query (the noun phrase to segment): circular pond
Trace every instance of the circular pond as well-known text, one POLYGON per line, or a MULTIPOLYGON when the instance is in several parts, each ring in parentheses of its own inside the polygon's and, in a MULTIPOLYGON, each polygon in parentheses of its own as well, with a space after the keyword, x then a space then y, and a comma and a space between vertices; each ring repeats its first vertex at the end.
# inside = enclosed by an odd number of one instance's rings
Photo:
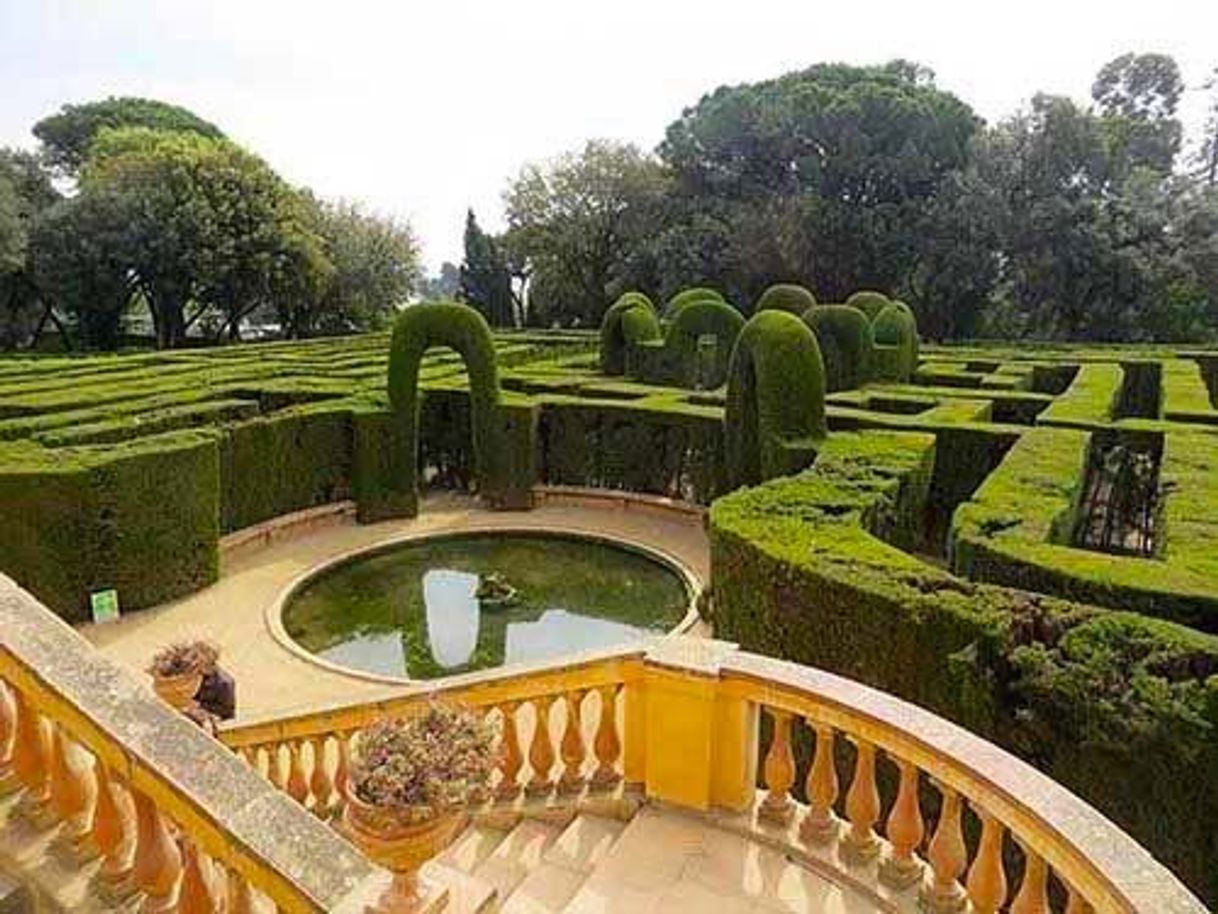
POLYGON ((349 558, 314 575, 293 591, 282 610, 281 621, 285 633, 307 652, 343 668, 373 675, 425 679, 511 663, 543 660, 583 650, 620 645, 672 630, 686 616, 692 594, 683 574, 656 555, 606 540, 549 533, 490 532, 437 536, 397 543, 349 558))

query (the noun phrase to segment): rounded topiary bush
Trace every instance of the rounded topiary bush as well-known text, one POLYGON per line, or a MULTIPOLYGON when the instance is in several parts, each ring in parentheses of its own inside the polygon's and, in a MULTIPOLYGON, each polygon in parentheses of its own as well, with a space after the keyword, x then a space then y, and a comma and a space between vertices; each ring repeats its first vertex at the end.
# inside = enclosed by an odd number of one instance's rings
POLYGON ((675 294, 669 300, 663 310, 663 317, 668 320, 672 320, 683 307, 694 302, 707 300, 725 302, 724 296, 714 289, 707 287, 691 287, 675 294))
POLYGON ((396 320, 391 338, 388 371, 388 393, 395 425, 395 439, 387 490, 394 505, 384 507, 383 511, 411 516, 417 513, 419 370, 424 353, 434 346, 447 346, 462 355, 468 377, 475 476, 484 495, 492 496, 504 483, 500 467, 504 449, 500 446, 497 410, 500 394, 495 348, 490 327, 478 311, 462 303, 443 302, 417 305, 405 309, 396 320))
POLYGON ((866 314, 869 320, 874 321, 885 307, 892 303, 886 295, 875 291, 863 290, 854 293, 847 298, 845 304, 858 309, 866 314))
POLYGON ((744 326, 733 350, 729 367, 724 430, 727 473, 730 486, 753 485, 770 478, 795 473, 812 462, 819 442, 827 435, 824 366, 815 335, 801 319, 783 311, 771 310, 754 315, 744 326))
POLYGON ((674 373, 672 380, 690 387, 700 380, 702 387, 712 388, 720 386, 726 378, 728 365, 733 347, 745 323, 745 319, 735 307, 723 301, 708 300, 704 299, 685 304, 674 317, 665 341, 666 358, 674 373), (712 335, 716 341, 713 358, 708 365, 699 367, 699 346, 701 338, 712 335))
POLYGON ((874 340, 873 373, 876 378, 904 383, 908 382, 917 366, 918 356, 918 345, 916 323, 909 308, 899 303, 890 303, 877 317, 872 324, 874 340))
POLYGON ((817 304, 815 296, 806 288, 797 284, 775 284, 768 287, 756 302, 754 308, 754 313, 759 313, 766 310, 780 310, 801 316, 810 308, 817 304))
POLYGON ((863 312, 853 307, 841 305, 822 305, 807 310, 802 317, 815 333, 824 363, 827 388, 829 392, 860 387, 869 380, 874 338, 871 324, 863 312))
POLYGON ((605 374, 620 375, 625 371, 627 348, 645 340, 658 339, 663 335, 651 300, 641 292, 626 292, 605 311, 600 330, 600 368, 605 374))

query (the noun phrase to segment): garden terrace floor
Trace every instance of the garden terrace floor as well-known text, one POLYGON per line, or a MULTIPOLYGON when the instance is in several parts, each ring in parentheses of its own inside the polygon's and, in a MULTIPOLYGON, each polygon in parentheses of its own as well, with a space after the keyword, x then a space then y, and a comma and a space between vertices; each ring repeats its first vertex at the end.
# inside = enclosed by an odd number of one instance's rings
POLYGON ((83 625, 79 631, 102 652, 141 676, 153 654, 167 643, 194 638, 209 639, 221 649, 221 664, 235 677, 238 693, 238 717, 266 715, 304 705, 375 697, 394 687, 363 677, 336 672, 298 656, 274 639, 266 620, 266 612, 299 577, 321 564, 396 537, 467 530, 521 529, 602 535, 650 547, 673 557, 700 581, 709 580, 709 542, 698 518, 651 509, 644 504, 623 509, 622 502, 606 492, 606 499, 557 498, 529 512, 497 512, 484 509, 472 498, 446 494, 425 499, 419 517, 359 526, 349 514, 332 512, 330 517, 296 533, 288 531, 264 545, 245 534, 240 542, 233 536, 223 554, 220 581, 202 591, 155 608, 124 616, 116 623, 83 625))

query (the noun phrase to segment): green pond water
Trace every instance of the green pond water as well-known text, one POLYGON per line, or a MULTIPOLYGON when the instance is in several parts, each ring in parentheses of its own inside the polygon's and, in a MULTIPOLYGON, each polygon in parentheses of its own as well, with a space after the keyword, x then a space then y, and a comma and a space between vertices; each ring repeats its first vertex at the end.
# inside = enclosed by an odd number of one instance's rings
POLYGON ((430 678, 510 663, 548 659, 582 650, 620 645, 669 630, 684 617, 689 597, 683 579, 671 568, 639 552, 594 540, 546 534, 464 534, 409 543, 353 560, 311 580, 291 598, 283 614, 284 629, 303 648, 331 662, 366 672, 415 678, 430 678), (498 574, 517 591, 514 603, 493 608, 474 597, 481 575, 498 574))

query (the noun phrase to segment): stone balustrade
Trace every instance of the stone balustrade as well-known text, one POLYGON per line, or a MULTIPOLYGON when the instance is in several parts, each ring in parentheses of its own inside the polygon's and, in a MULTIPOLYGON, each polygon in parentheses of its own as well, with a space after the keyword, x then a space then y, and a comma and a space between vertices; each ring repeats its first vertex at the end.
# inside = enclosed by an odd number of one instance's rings
POLYGON ((543 803, 551 807, 585 802, 599 791, 627 791, 658 804, 691 812, 776 847, 874 897, 877 910, 943 912, 1204 914, 1206 908, 1129 836, 1067 790, 999 748, 920 708, 832 674, 738 651, 731 644, 671 636, 645 648, 591 654, 544 666, 489 671, 385 691, 384 698, 229 726, 220 736, 262 774, 318 814, 330 816, 341 806, 352 734, 384 715, 410 715, 435 698, 482 709, 499 722, 504 748, 498 781, 479 807, 489 813, 506 804, 543 803))
POLYGON ((316 819, 253 773, 212 737, 161 702, 147 684, 101 656, 75 632, 7 578, 0 576, 0 795, 9 816, 21 817, 34 834, 52 834, 57 854, 90 873, 91 890, 115 904, 128 901, 144 912, 237 912, 272 909, 286 912, 359 911, 385 887, 390 877, 316 819))

